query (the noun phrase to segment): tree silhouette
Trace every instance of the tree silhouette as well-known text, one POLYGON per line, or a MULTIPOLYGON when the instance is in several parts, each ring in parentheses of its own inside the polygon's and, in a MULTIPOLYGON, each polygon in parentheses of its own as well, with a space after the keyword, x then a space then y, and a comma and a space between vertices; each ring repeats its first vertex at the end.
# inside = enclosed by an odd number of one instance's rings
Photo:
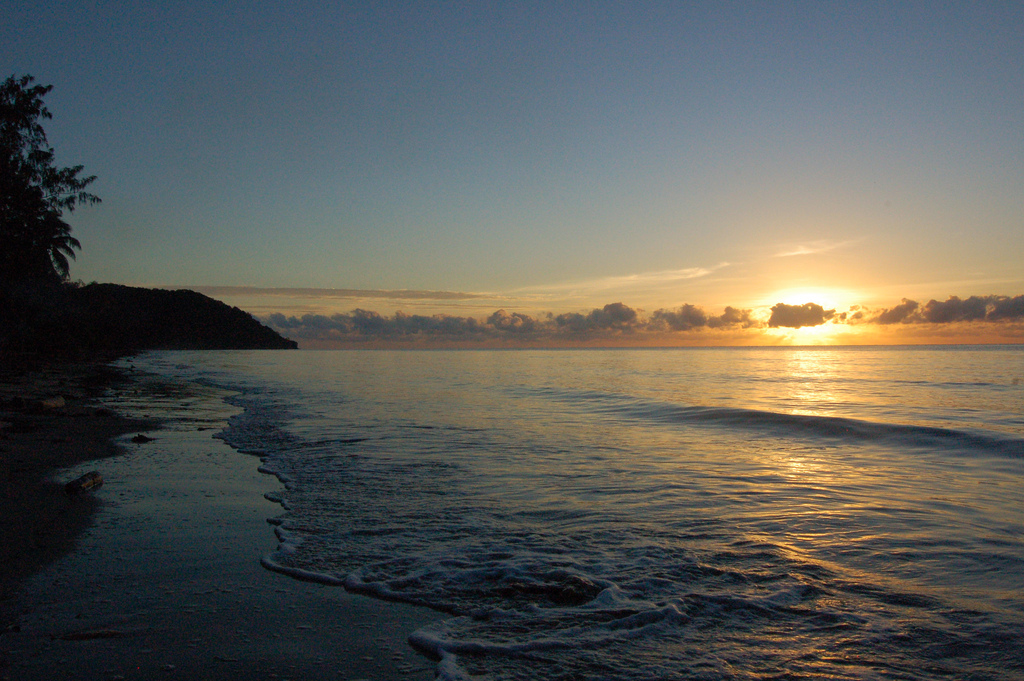
POLYGON ((62 219, 64 211, 72 212, 78 204, 98 204, 101 199, 84 190, 96 176, 78 177, 84 166, 57 168, 54 164, 54 150, 49 146, 40 120, 53 118, 42 99, 53 86, 33 85, 34 77, 27 75, 17 78, 11 75, 0 86, 0 281, 27 280, 65 281, 69 274, 69 258, 73 260, 80 243, 70 233, 72 228, 62 219))

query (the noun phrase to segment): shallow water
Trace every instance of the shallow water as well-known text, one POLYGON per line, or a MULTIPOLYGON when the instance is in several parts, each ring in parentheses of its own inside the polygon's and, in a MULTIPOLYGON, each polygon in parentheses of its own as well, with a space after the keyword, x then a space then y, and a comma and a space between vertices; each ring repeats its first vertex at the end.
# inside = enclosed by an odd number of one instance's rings
POLYGON ((952 348, 726 349, 489 352, 267 352, 153 353, 134 360, 141 370, 234 391, 228 401, 243 409, 220 436, 237 449, 262 456, 264 470, 283 480, 278 549, 263 561, 271 569, 385 598, 423 604, 452 615, 440 625, 410 633, 413 646, 437 659, 444 679, 488 673, 493 679, 646 678, 1018 679, 1024 667, 1024 347, 952 348))
POLYGON ((57 471, 54 478, 63 483, 95 467, 101 470, 105 483, 88 494, 100 503, 92 524, 77 538, 75 549, 30 577, 10 604, 19 624, 0 635, 0 678, 22 681, 148 679, 301 679, 309 681, 348 679, 433 680, 435 664, 408 648, 408 631, 438 619, 437 613, 414 607, 380 603, 337 589, 293 580, 260 568, 260 556, 277 545, 265 520, 280 510, 262 496, 281 487, 274 478, 257 473, 258 462, 211 438, 241 409, 224 403, 225 391, 137 374, 130 389, 115 388, 103 400, 116 410, 135 416, 148 415, 161 423, 160 429, 148 432, 149 441, 135 444, 131 432, 119 439, 126 454, 57 471))

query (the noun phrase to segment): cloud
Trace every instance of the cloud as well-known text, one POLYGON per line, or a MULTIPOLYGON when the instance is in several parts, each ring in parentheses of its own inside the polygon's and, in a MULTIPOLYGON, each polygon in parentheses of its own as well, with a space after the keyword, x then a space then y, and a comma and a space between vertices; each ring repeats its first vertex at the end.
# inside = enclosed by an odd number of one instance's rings
POLYGON ((986 299, 976 296, 972 296, 964 301, 954 295, 944 302, 932 300, 923 308, 922 313, 925 320, 931 323, 946 323, 962 321, 975 321, 985 319, 987 312, 988 303, 986 299))
POLYGON ((941 303, 936 300, 930 300, 922 311, 925 321, 934 324, 948 324, 952 322, 975 322, 979 320, 984 320, 987 305, 984 299, 977 296, 972 296, 966 300, 962 300, 953 295, 946 301, 941 303))
POLYGON ((596 288, 614 288, 631 285, 640 285, 659 284, 686 280, 704 277, 712 273, 716 270, 728 266, 728 263, 721 263, 716 266, 708 268, 700 267, 656 271, 606 278, 593 282, 596 288))
MULTIPOLYGON (((490 294, 449 291, 410 290, 405 289, 389 290, 339 289, 331 288, 270 288, 239 286, 194 286, 187 288, 212 297, 251 296, 277 296, 281 297, 363 299, 367 298, 399 300, 468 300, 494 297, 490 294)), ((180 286, 166 286, 158 288, 175 289, 184 288, 180 286)))
POLYGON ((825 310, 821 305, 809 302, 802 305, 791 305, 779 303, 771 308, 771 316, 767 325, 772 328, 784 327, 793 328, 816 326, 823 324, 835 316, 835 310, 825 310))
POLYGON ((357 338, 396 338, 412 336, 433 336, 454 337, 477 336, 485 331, 485 325, 472 317, 460 317, 448 315, 411 315, 399 312, 389 318, 374 311, 356 309, 349 313, 329 315, 307 314, 300 317, 287 317, 280 313, 271 314, 264 319, 268 325, 297 340, 337 340, 357 338))
POLYGON ((818 240, 805 244, 799 244, 792 246, 788 249, 775 254, 775 257, 790 257, 816 254, 827 252, 848 246, 857 243, 853 240, 849 240, 838 242, 823 240, 818 240))
POLYGON ((562 314, 554 318, 557 326, 576 334, 599 330, 633 331, 639 319, 637 311, 621 303, 621 302, 606 304, 602 309, 595 309, 586 315, 575 313, 562 314))
POLYGON ((879 324, 886 325, 909 321, 907 320, 919 309, 919 304, 915 301, 904 298, 901 304, 889 309, 887 309, 874 318, 874 322, 879 324))
POLYGON ((1020 295, 1012 298, 1008 297, 999 297, 997 300, 993 301, 986 317, 989 321, 1010 320, 1020 320, 1024 319, 1024 295, 1020 295))
POLYGON ((664 329, 674 331, 686 331, 694 329, 709 328, 716 329, 732 327, 749 328, 761 326, 762 322, 752 319, 752 310, 742 310, 728 306, 720 316, 710 316, 700 307, 690 304, 685 304, 674 310, 659 309, 652 314, 649 325, 653 329, 664 329))
POLYGON ((515 334, 532 334, 538 332, 541 328, 541 324, 535 319, 528 315, 521 313, 508 313, 506 310, 502 309, 495 312, 487 318, 486 324, 499 331, 515 334))
POLYGON ((743 310, 727 306, 721 316, 708 318, 708 326, 711 328, 718 328, 738 326, 745 329, 762 326, 763 323, 752 318, 752 310, 743 310))
MULTIPOLYGON (((443 314, 417 315, 400 312, 387 316, 371 310, 355 309, 345 314, 288 316, 278 312, 263 318, 268 325, 298 342, 350 344, 356 346, 395 343, 399 346, 534 347, 588 344, 658 344, 695 341, 705 334, 717 342, 729 339, 727 334, 767 328, 798 328, 819 326, 826 323, 853 325, 901 326, 907 334, 913 329, 955 328, 952 324, 986 324, 1000 335, 1011 337, 1021 332, 1014 324, 1024 322, 1024 296, 992 296, 951 297, 943 302, 932 300, 923 306, 905 297, 899 305, 877 311, 855 306, 842 314, 811 301, 802 305, 779 303, 771 307, 768 322, 763 321, 763 312, 728 306, 720 315, 713 315, 691 303, 670 309, 658 309, 646 317, 641 310, 617 301, 589 311, 536 316, 500 309, 483 318, 443 314)), ((756 341, 748 332, 744 342, 756 341)))
POLYGON ((539 286, 532 286, 516 289, 512 294, 539 291, 550 294, 557 294, 565 292, 596 292, 620 289, 658 288, 678 282, 706 277, 721 269, 730 266, 729 262, 723 262, 713 266, 651 271, 625 275, 598 278, 586 280, 539 286))
POLYGON ((889 309, 885 309, 870 319, 871 322, 883 325, 899 323, 928 324, 943 324, 977 322, 1024 321, 1024 295, 1014 297, 991 295, 989 296, 972 296, 966 299, 953 296, 942 302, 933 299, 923 306, 915 301, 904 298, 901 304, 889 309))
POLYGON ((652 323, 661 324, 674 331, 683 331, 706 326, 708 322, 708 318, 704 310, 691 304, 686 304, 675 310, 656 310, 652 316, 652 323))
POLYGON ((482 326, 477 320, 471 317, 463 317, 448 315, 409 315, 398 311, 392 318, 393 331, 401 335, 425 333, 446 336, 476 336, 481 332, 482 326))
POLYGON ((437 341, 472 341, 482 343, 490 341, 522 341, 557 344, 562 341, 612 336, 642 331, 647 323, 635 309, 620 302, 594 309, 586 314, 574 313, 538 318, 522 313, 499 309, 482 320, 471 317, 447 315, 411 315, 400 312, 388 317, 373 311, 357 309, 348 313, 331 315, 307 314, 300 317, 274 313, 263 318, 266 323, 283 334, 298 341, 331 341, 357 343, 380 341, 422 342, 437 341))

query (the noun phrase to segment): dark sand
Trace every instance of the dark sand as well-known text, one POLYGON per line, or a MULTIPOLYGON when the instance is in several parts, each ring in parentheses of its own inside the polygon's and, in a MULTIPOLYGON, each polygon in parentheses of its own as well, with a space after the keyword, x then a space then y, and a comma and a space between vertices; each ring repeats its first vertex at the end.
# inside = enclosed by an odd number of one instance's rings
POLYGON ((276 479, 257 473, 258 459, 238 453, 212 437, 215 429, 154 428, 153 422, 125 419, 97 407, 88 394, 110 384, 90 377, 90 368, 65 369, 1 382, 3 399, 15 393, 36 399, 62 394, 68 405, 41 413, 1 411, 0 448, 2 459, 2 586, 3 628, 0 637, 0 679, 170 679, 174 678, 325 679, 432 679, 436 665, 412 651, 405 640, 412 631, 441 617, 433 611, 351 595, 339 588, 302 582, 262 569, 258 559, 275 548, 276 540, 267 519, 282 514, 280 507, 262 498, 265 492, 281 489, 276 479), (73 499, 64 495, 61 484, 95 468, 105 477, 103 487, 73 499), (142 445, 130 441, 140 431, 155 439, 142 445))
POLYGON ((28 372, 0 372, 0 499, 0 594, 0 631, 6 631, 12 624, 9 601, 13 591, 24 578, 70 550, 78 533, 87 526, 98 504, 90 494, 72 501, 65 495, 61 486, 50 480, 52 471, 85 461, 102 459, 121 453, 111 439, 124 433, 153 427, 151 423, 130 421, 96 406, 91 399, 113 384, 125 382, 121 375, 101 365, 65 365, 28 372), (56 397, 63 398, 65 407, 45 409, 39 402, 56 397))

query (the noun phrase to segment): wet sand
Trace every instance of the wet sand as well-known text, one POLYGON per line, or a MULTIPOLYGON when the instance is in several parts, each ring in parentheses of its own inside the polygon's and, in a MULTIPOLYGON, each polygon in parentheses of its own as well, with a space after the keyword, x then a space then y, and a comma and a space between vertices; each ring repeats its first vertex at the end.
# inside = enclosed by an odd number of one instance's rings
POLYGON ((71 550, 78 535, 88 524, 97 506, 96 499, 88 495, 72 500, 65 495, 61 486, 50 480, 52 471, 86 461, 104 459, 121 453, 111 439, 133 430, 153 427, 151 423, 137 422, 117 416, 109 410, 98 408, 92 399, 113 384, 125 382, 120 374, 102 365, 75 364, 49 367, 30 372, 0 372, 0 497, 4 501, 0 506, 0 632, 4 632, 13 625, 11 612, 7 606, 14 590, 25 577, 71 550), (44 408, 40 403, 55 398, 63 400, 64 406, 44 408))
POLYGON ((211 436, 217 430, 172 423, 157 431, 152 423, 108 415, 80 393, 61 410, 35 415, 31 433, 5 428, 0 444, 8 472, 4 492, 16 495, 4 507, 4 529, 13 563, 4 562, 5 618, 0 643, 0 679, 142 679, 157 678, 344 679, 433 679, 435 664, 414 652, 407 644, 408 634, 439 617, 434 611, 352 595, 339 588, 301 582, 263 569, 258 560, 277 546, 270 520, 283 512, 262 495, 281 488, 275 478, 258 473, 258 458, 239 454, 211 436), (95 468, 105 477, 103 487, 70 500, 59 484, 95 468), (33 475, 55 470, 54 481, 27 484, 33 475), (139 431, 154 439, 138 445, 130 440, 139 431), (117 447, 108 439, 120 434, 117 447))

